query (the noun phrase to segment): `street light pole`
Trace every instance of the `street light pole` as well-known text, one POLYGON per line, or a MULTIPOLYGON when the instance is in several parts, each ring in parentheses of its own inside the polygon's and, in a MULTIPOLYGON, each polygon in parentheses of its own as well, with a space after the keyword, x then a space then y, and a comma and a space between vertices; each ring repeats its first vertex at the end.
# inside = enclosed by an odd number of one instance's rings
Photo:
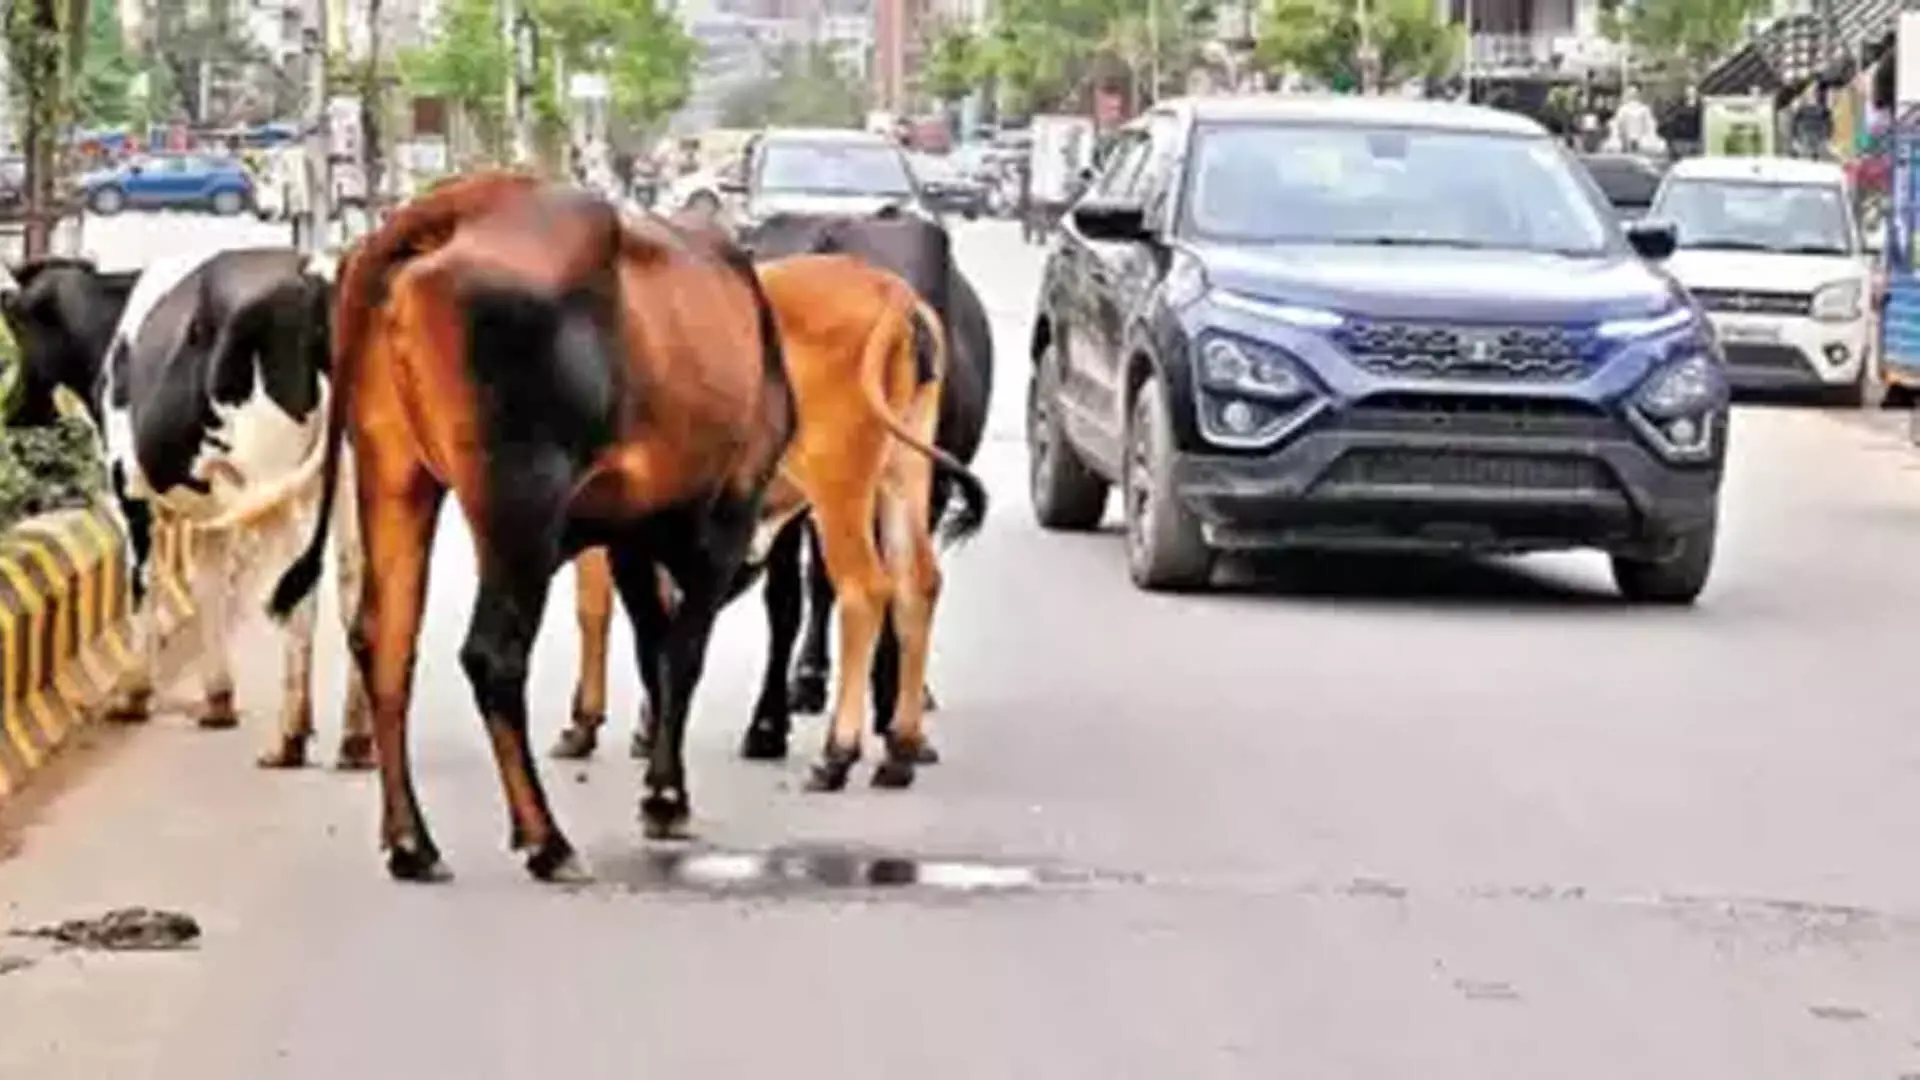
POLYGON ((330 128, 327 100, 326 48, 329 10, 328 0, 309 0, 308 23, 302 38, 308 77, 306 112, 305 188, 307 195, 307 219, 303 248, 310 253, 326 250, 332 231, 332 194, 330 160, 330 128))

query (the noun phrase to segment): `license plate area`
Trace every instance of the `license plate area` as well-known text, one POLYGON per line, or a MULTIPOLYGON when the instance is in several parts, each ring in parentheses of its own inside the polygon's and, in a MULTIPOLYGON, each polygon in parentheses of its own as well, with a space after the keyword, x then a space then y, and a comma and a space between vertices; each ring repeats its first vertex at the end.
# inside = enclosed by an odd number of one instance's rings
POLYGON ((1729 343, 1752 344, 1778 344, 1782 339, 1781 330, 1776 326, 1764 324, 1731 322, 1717 322, 1715 326, 1716 332, 1722 340, 1729 343))
POLYGON ((1416 487, 1464 489, 1590 492, 1609 488, 1605 472, 1598 462, 1583 457, 1376 449, 1349 451, 1329 472, 1324 483, 1338 487, 1416 487))

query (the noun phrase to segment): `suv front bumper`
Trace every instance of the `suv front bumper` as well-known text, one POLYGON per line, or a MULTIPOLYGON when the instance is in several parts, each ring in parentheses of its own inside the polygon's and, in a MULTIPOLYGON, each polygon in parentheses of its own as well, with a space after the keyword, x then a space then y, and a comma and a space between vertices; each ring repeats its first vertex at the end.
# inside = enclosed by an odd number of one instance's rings
MULTIPOLYGON (((1172 462, 1176 492, 1200 517, 1208 544, 1223 550, 1266 550, 1290 547, 1401 548, 1498 553, 1593 547, 1620 555, 1657 551, 1675 535, 1713 523, 1722 473, 1721 460, 1675 466, 1642 442, 1624 420, 1596 412, 1589 416, 1507 417, 1466 432, 1448 416, 1423 413, 1351 412, 1343 419, 1319 424, 1267 454, 1181 453, 1172 462)), ((1727 423, 1723 412, 1715 421, 1714 438, 1724 447, 1727 423)))

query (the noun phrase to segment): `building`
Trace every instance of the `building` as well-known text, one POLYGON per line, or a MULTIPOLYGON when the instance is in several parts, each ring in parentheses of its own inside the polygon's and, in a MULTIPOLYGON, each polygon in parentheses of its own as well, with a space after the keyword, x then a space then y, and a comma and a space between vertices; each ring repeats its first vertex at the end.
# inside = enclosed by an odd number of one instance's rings
POLYGON ((1475 75, 1493 78, 1522 78, 1538 76, 1577 78, 1592 72, 1616 73, 1626 59, 1625 47, 1606 38, 1600 27, 1601 0, 1447 0, 1449 21, 1470 26, 1469 70, 1475 75))

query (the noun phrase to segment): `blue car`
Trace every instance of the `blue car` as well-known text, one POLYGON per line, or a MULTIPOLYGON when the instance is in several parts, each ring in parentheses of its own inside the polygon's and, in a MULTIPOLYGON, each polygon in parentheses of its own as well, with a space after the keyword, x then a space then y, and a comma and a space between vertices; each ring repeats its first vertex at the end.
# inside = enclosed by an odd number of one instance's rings
POLYGON ((1050 250, 1034 327, 1027 422, 1031 505, 1044 528, 1095 529, 1111 486, 1121 488, 1131 578, 1147 590, 1205 587, 1218 554, 1302 547, 1354 547, 1494 554, 1591 547, 1608 553, 1619 589, 1635 601, 1690 604, 1704 587, 1712 565, 1729 418, 1725 360, 1700 309, 1659 265, 1676 246, 1671 226, 1619 223, 1588 174, 1532 120, 1475 106, 1377 97, 1238 97, 1165 101, 1128 126, 1050 250))
POLYGON ((138 157, 112 168, 95 171, 81 178, 80 184, 87 208, 96 214, 111 215, 128 208, 147 209, 208 210, 221 215, 233 215, 247 210, 253 204, 253 185, 251 177, 236 159, 212 155, 187 154, 167 154, 138 157))

